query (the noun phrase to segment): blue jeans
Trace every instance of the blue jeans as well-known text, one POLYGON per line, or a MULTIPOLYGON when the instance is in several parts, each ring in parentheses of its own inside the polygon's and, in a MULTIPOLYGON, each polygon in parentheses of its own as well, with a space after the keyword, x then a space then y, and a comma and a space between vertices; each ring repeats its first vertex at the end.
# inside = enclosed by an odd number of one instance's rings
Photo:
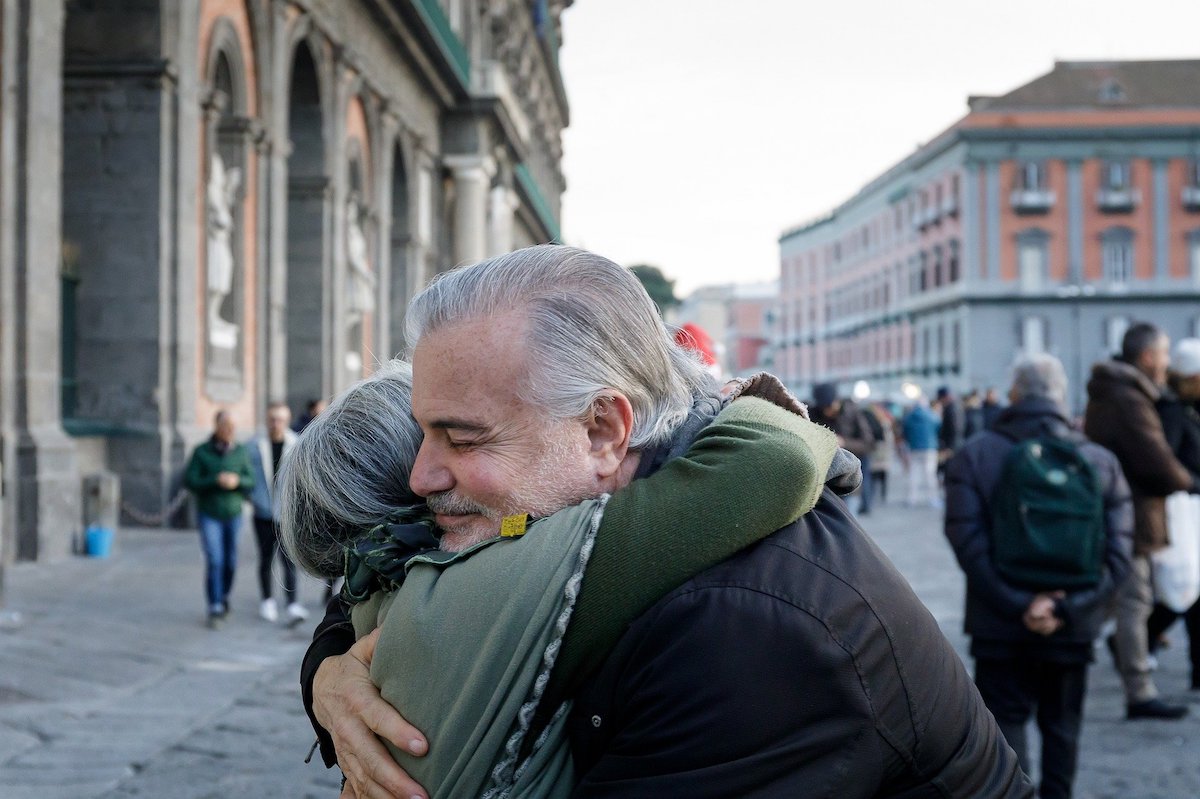
POLYGON ((201 545, 206 563, 205 584, 207 601, 210 614, 219 614, 227 611, 227 599, 232 587, 236 568, 237 552, 237 542, 241 519, 240 515, 222 521, 199 512, 198 519, 201 545))

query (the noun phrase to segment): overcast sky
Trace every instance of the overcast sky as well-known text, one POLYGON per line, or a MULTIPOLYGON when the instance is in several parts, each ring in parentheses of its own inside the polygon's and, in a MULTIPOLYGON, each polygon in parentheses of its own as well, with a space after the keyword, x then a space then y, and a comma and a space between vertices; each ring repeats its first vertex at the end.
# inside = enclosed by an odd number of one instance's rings
POLYGON ((778 271, 778 237, 783 229, 828 210, 963 115, 968 94, 1002 94, 1052 69, 1054 60, 1200 58, 1200 3, 1195 0, 911 0, 844 0, 838 3, 805 0, 578 0, 564 15, 562 66, 571 107, 571 123, 565 134, 564 241, 597 251, 623 264, 652 263, 676 280, 680 296, 701 285, 774 279, 778 271))

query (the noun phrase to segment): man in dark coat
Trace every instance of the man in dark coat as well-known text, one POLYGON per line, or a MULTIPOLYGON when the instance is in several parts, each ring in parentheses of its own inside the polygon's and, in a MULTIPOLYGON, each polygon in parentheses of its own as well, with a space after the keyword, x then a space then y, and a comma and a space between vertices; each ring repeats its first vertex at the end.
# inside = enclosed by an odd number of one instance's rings
POLYGON ((1134 505, 1134 550, 1130 575, 1117 594, 1115 650, 1124 685, 1128 717, 1178 719, 1187 714, 1186 706, 1168 704, 1160 700, 1149 669, 1147 621, 1153 606, 1150 554, 1168 544, 1164 497, 1177 491, 1198 490, 1190 473, 1172 453, 1155 406, 1165 384, 1169 362, 1169 338, 1152 324, 1141 323, 1131 326, 1124 336, 1120 359, 1095 364, 1087 387, 1089 399, 1085 414, 1085 431, 1089 438, 1116 454, 1131 489, 1134 505))
MULTIPOLYGON (((827 490, 812 513, 671 592, 630 626, 607 660, 581 684, 569 723, 579 797, 914 797, 918 796, 1029 797, 1032 789, 952 648, 907 583, 858 525, 839 499, 827 490)), ((526 249, 448 273, 412 301, 407 317, 414 344, 414 414, 426 434, 410 478, 413 490, 429 499, 452 548, 497 535, 501 518, 486 508, 505 508, 523 492, 561 492, 562 484, 604 470, 598 489, 612 491, 658 468, 705 425, 720 404, 710 379, 672 346, 649 298, 629 272, 610 261, 574 248, 547 246, 526 249), (600 406, 585 413, 549 409, 531 397, 529 386, 563 391, 572 385, 600 406), (657 413, 665 425, 664 434, 629 447, 657 413), (515 369, 495 369, 500 347, 523 354, 515 369), (571 457, 548 469, 555 450, 571 457), (688 389, 672 399, 670 384, 688 389)), ((417 795, 420 789, 404 776, 372 732, 383 734, 408 752, 424 752, 424 742, 379 695, 369 680, 370 638, 357 644, 336 619, 327 619, 306 658, 301 678, 312 716, 325 736, 327 764, 336 756, 358 798, 417 795)))
POLYGON ((864 410, 855 403, 838 397, 836 383, 822 383, 813 388, 813 403, 809 410, 812 421, 830 428, 837 434, 839 446, 854 454, 861 463, 863 479, 859 492, 860 500, 858 510, 859 516, 870 513, 873 486, 871 480, 871 454, 876 446, 877 440, 864 410))
POLYGON ((975 680, 985 702, 1028 771, 1025 727, 1035 710, 1042 743, 1040 797, 1070 797, 1077 760, 1087 669, 1107 602, 1128 573, 1133 520, 1129 488, 1113 453, 1086 441, 1071 429, 1065 407, 1067 380, 1061 363, 1051 355, 1037 355, 1020 362, 1015 369, 1009 407, 997 418, 994 428, 969 440, 947 465, 945 533, 968 580, 964 629, 972 637, 971 652, 976 662, 975 680), (1100 478, 1104 501, 1106 544, 1100 581, 1092 587, 1073 591, 1035 591, 1010 583, 997 570, 991 556, 993 539, 992 500, 1008 455, 1017 442, 1034 438, 1073 441, 1100 478))
MULTIPOLYGON (((1157 404, 1166 440, 1180 462, 1191 472, 1196 483, 1200 485, 1200 338, 1187 338, 1176 343, 1172 356, 1168 387, 1157 404)), ((1200 599, 1184 612, 1179 613, 1163 604, 1156 604, 1148 623, 1148 638, 1151 651, 1155 649, 1160 636, 1182 615, 1185 619, 1191 668, 1191 686, 1193 690, 1200 689, 1200 599)))
POLYGON ((942 386, 937 391, 935 404, 941 415, 942 423, 939 429, 939 443, 940 459, 944 462, 956 452, 964 442, 966 429, 965 411, 962 404, 955 396, 948 386, 942 386))
POLYGON ((983 420, 983 429, 990 429, 1001 412, 1004 408, 999 399, 998 393, 995 387, 988 387, 985 392, 982 406, 983 420))

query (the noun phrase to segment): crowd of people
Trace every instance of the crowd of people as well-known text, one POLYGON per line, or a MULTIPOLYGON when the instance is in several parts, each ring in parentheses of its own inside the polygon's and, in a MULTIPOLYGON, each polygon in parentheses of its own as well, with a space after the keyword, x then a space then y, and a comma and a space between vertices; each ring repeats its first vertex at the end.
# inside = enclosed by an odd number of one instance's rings
POLYGON ((1179 615, 1187 620, 1195 688, 1200 677, 1200 609, 1156 606, 1153 558, 1171 539, 1165 497, 1200 488, 1200 340, 1179 341, 1172 360, 1165 334, 1148 324, 1130 328, 1120 357, 1095 366, 1083 423, 1069 415, 1063 366, 1047 354, 1020 361, 1004 405, 993 388, 959 398, 946 388, 907 407, 842 398, 833 384, 818 385, 807 408, 769 374, 719 385, 696 331, 669 331, 635 277, 609 260, 578 249, 546 244, 445 272, 413 300, 405 313, 411 362, 390 362, 328 403, 309 406, 298 436, 283 404, 268 407, 265 432, 241 446, 228 414, 218 412, 212 437, 195 449, 185 480, 198 499, 208 623, 217 628, 227 613, 242 505, 250 500, 260 552, 261 617, 278 619, 270 573, 279 561, 290 622, 307 615, 295 597, 295 568, 325 579, 330 598, 300 671, 303 699, 323 762, 344 774, 343 797, 905 796, 1070 797, 1089 665, 1106 619, 1116 627, 1108 642, 1125 684, 1129 718, 1178 719, 1187 709, 1159 697, 1151 672, 1153 647, 1179 615), (945 510, 945 535, 967 577, 966 614, 974 679, 911 588, 861 528, 857 518, 894 501, 945 510), (1034 718, 1041 733, 1040 787, 1033 786, 1025 729, 1034 718), (903 497, 888 488, 893 475, 904 477, 903 497))
MULTIPOLYGON (((1200 501, 1200 339, 1183 339, 1172 350, 1168 336, 1152 324, 1140 323, 1127 330, 1119 355, 1093 366, 1082 418, 1069 413, 1067 378, 1061 363, 1048 353, 1025 357, 1016 364, 1006 406, 992 388, 959 398, 943 387, 930 403, 920 396, 905 410, 890 403, 858 403, 837 397, 834 384, 817 385, 813 392, 814 417, 825 423, 877 478, 878 498, 886 500, 886 483, 879 479, 898 461, 907 480, 907 505, 945 508, 944 532, 967 579, 964 631, 970 636, 976 687, 1025 768, 1029 763, 1025 727, 1035 718, 1041 737, 1041 797, 1069 797, 1075 773, 1088 667, 1103 629, 1113 629, 1103 640, 1123 681, 1128 719, 1176 720, 1188 713, 1187 705, 1162 700, 1154 679, 1154 650, 1165 642, 1164 631, 1181 617, 1185 620, 1193 690, 1200 690, 1200 606, 1193 589, 1187 607, 1172 607, 1162 599, 1174 585, 1169 575, 1156 575, 1156 559, 1164 562, 1173 537, 1190 540, 1191 552, 1200 533, 1200 514, 1183 510, 1200 501)), ((865 482, 858 513, 869 513, 875 500, 865 482)), ((1194 572, 1200 568, 1194 557, 1185 564, 1194 572)))

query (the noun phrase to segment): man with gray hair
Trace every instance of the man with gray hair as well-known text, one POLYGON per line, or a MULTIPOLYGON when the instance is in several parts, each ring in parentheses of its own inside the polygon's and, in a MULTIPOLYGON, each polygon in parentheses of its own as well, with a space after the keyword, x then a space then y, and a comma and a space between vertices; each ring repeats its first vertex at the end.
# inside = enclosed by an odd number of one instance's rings
POLYGON ((945 532, 968 581, 964 625, 976 664, 975 681, 986 703, 1026 769, 1029 763, 1025 727, 1035 711, 1042 742, 1040 797, 1069 797, 1077 763, 1087 667, 1107 602, 1128 574, 1132 511, 1129 489, 1115 456, 1072 430, 1066 408, 1067 379, 1060 361, 1049 354, 1027 356, 1016 365, 1009 397, 1011 405, 998 416, 992 428, 970 439, 947 464, 945 532), (1022 514, 1014 520, 1005 504, 1017 500, 1046 515, 1041 531, 1085 557, 1087 547, 1101 540, 1094 579, 1079 579, 1067 572, 1055 574, 1048 552, 1024 559, 1025 570, 1014 568, 1008 555, 1015 537, 1030 534, 1022 514), (1095 517, 1074 522, 1087 502, 1060 503, 1075 488, 1078 496, 1095 498, 1095 517), (1025 474, 1046 480, 1033 482, 1037 502, 1015 495, 1025 474), (1061 519, 1052 515, 1057 503, 1065 513, 1061 519))
MULTIPOLYGON (((629 626, 613 651, 581 681, 568 684, 551 676, 532 724, 536 731, 567 699, 574 699, 569 725, 579 796, 806 796, 818 785, 827 796, 862 797, 912 795, 925 789, 972 797, 1030 796, 1032 790, 948 642, 906 582, 864 533, 829 487, 812 513, 682 585, 629 626)), ((461 550, 497 535, 506 516, 544 516, 577 501, 617 490, 680 454, 722 406, 719 391, 697 361, 675 346, 647 294, 629 271, 591 252, 540 245, 445 273, 411 302, 407 318, 414 373, 413 411, 425 435, 409 480, 435 513, 443 549, 461 550)), ((365 798, 426 795, 397 767, 376 735, 417 756, 426 752, 425 738, 379 697, 369 678, 370 644, 355 643, 333 607, 307 654, 301 680, 327 765, 339 762, 348 780, 345 794, 365 798)), ((852 457, 836 479, 858 480, 852 457)), ((738 497, 713 497, 712 502, 737 503, 738 497)))
POLYGON ((1134 516, 1133 556, 1130 576, 1116 598, 1116 635, 1110 640, 1123 681, 1128 718, 1180 719, 1188 713, 1187 705, 1162 701, 1151 673, 1147 626, 1153 605, 1151 554, 1169 545, 1164 498, 1177 491, 1200 492, 1200 484, 1175 456, 1166 439, 1156 404, 1162 397, 1170 361, 1170 339, 1158 326, 1143 322, 1132 325, 1124 334, 1120 357, 1095 364, 1087 387, 1088 395, 1084 429, 1089 438, 1115 453, 1133 494, 1134 516))

